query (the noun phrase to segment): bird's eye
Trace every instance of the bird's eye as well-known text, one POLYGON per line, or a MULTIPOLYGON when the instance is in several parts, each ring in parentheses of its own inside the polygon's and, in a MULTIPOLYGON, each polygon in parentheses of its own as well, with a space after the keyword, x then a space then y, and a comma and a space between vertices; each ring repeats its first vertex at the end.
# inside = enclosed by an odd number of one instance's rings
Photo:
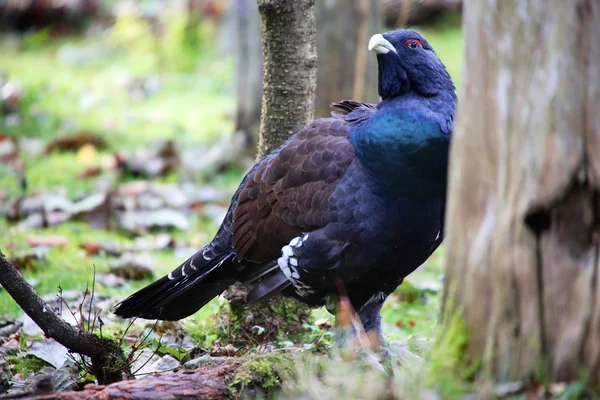
POLYGON ((409 48, 414 50, 415 49, 422 48, 422 44, 420 40, 418 39, 409 39, 405 41, 405 46, 406 44, 409 48))

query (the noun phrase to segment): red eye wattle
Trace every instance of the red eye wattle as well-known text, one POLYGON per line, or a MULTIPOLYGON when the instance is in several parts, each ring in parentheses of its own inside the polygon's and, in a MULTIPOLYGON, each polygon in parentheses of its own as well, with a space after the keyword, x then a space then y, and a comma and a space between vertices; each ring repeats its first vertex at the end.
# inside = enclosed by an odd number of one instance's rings
POLYGON ((405 41, 405 45, 412 49, 422 48, 422 44, 420 40, 418 39, 408 39, 405 41))

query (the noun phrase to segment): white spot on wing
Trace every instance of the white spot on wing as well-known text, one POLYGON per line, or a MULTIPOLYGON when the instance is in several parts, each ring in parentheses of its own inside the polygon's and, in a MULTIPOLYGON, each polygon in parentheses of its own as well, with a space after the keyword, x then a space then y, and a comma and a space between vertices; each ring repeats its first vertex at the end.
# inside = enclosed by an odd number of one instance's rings
POLYGON ((308 239, 308 233, 302 237, 296 237, 291 240, 290 243, 282 248, 282 256, 277 260, 277 264, 288 280, 292 283, 297 294, 301 296, 305 296, 314 292, 311 288, 300 281, 300 276, 299 272, 296 268, 299 264, 299 260, 294 254, 294 248, 298 248, 302 245, 304 240, 308 239))
POLYGON ((168 279, 170 280, 174 280, 176 278, 173 276, 173 272, 170 272, 168 275, 168 279))
POLYGON ((194 264, 194 260, 193 257, 190 261, 190 267, 194 270, 195 270, 196 272, 197 268, 194 264))
POLYGON ((293 256, 293 249, 289 246, 284 246, 282 250, 283 256, 287 258, 288 258, 291 256, 293 256))

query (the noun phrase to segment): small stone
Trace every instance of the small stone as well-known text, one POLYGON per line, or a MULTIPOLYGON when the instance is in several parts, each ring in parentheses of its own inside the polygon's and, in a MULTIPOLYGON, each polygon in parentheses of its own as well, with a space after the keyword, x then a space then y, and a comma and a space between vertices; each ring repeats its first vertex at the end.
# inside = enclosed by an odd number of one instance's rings
POLYGON ((180 365, 179 361, 173 357, 169 355, 166 355, 152 365, 152 369, 157 372, 168 371, 172 370, 176 368, 180 365))
POLYGON ((194 359, 187 362, 183 365, 184 369, 196 369, 203 365, 213 363, 220 362, 226 360, 227 357, 215 357, 208 355, 210 354, 206 354, 204 355, 194 359))
POLYGON ((161 359, 154 351, 147 348, 141 350, 140 355, 136 354, 134 358, 135 360, 132 366, 131 370, 136 376, 149 374, 155 372, 152 367, 156 363, 161 359))

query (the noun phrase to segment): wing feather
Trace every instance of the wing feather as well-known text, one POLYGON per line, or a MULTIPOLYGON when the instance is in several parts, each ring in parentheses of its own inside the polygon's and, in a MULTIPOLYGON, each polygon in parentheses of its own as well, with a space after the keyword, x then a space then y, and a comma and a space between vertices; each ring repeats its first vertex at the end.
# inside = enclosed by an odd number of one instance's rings
POLYGON ((315 121, 292 137, 285 145, 261 164, 240 192, 238 203, 234 211, 232 229, 234 250, 239 258, 258 263, 264 263, 278 258, 282 247, 295 237, 312 230, 326 225, 328 221, 328 199, 337 186, 341 178, 355 158, 354 150, 350 141, 348 124, 340 119, 326 118, 315 121))

